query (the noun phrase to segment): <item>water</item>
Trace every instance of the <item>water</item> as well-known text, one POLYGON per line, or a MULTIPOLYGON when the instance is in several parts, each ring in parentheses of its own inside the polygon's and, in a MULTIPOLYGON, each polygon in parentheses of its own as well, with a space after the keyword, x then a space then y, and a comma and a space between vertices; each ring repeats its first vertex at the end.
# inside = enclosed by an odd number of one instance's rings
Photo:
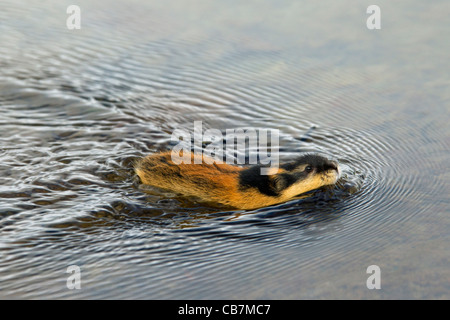
POLYGON ((0 20, 0 298, 76 298, 223 299, 382 298, 386 299, 449 298, 449 151, 450 146, 448 52, 449 5, 443 0, 428 5, 419 1, 392 3, 381 1, 382 29, 371 31, 366 28, 366 7, 356 1, 320 2, 180 2, 79 1, 82 30, 68 30, 65 25, 68 2, 1 1, 0 20), (339 160, 344 173, 336 186, 316 191, 307 198, 253 211, 228 211, 165 193, 146 193, 134 177, 132 165, 137 158, 171 147, 170 136, 176 127, 192 131, 194 121, 202 121, 205 129, 263 128, 280 130, 280 160, 290 160, 300 152, 319 151, 339 160), (380 291, 366 289, 367 266, 378 265, 382 271, 380 291), (68 265, 80 266, 82 289, 70 291, 66 285, 68 265))

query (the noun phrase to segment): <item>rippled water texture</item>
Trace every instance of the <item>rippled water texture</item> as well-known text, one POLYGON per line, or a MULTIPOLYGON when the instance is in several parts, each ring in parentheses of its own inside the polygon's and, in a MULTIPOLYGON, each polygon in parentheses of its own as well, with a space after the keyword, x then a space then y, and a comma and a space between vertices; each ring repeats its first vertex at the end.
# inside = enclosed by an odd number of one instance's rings
POLYGON ((128 1, 81 1, 81 30, 66 29, 66 1, 1 1, 0 16, 0 298, 89 298, 208 299, 236 298, 255 299, 346 298, 450 298, 449 243, 450 144, 449 113, 449 42, 444 39, 450 27, 448 1, 379 2, 383 29, 370 31, 366 26, 366 7, 357 1, 286 2, 128 1), (321 152, 341 162, 342 175, 337 185, 312 192, 309 197, 266 208, 249 211, 229 211, 167 193, 145 190, 133 175, 133 161, 145 155, 170 148, 171 133, 177 128, 193 130, 194 121, 201 121, 205 128, 229 129, 248 128, 280 130, 280 160, 286 162, 302 152, 321 152), (381 290, 367 290, 367 266, 378 265, 381 270, 381 290), (68 265, 81 267, 81 290, 69 290, 66 285, 68 265))

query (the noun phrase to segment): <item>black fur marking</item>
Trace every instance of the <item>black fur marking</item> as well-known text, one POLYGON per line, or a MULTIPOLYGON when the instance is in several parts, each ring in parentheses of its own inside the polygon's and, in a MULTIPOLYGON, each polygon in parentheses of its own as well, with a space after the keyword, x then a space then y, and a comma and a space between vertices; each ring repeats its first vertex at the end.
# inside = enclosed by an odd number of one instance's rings
POLYGON ((256 188, 262 193, 266 195, 276 197, 280 194, 275 190, 274 185, 274 181, 270 176, 266 175, 261 175, 261 165, 257 165, 241 171, 239 175, 239 184, 241 189, 250 188, 256 188))
POLYGON ((303 163, 298 163, 296 160, 295 162, 291 162, 280 165, 282 166, 279 167, 287 171, 292 171, 298 166, 302 164, 303 163))
POLYGON ((282 168, 288 171, 293 171, 296 167, 307 164, 315 168, 316 169, 316 173, 320 173, 332 169, 337 170, 337 167, 335 163, 322 156, 314 154, 307 154, 300 157, 292 162, 281 165, 281 169, 282 168))
POLYGON ((279 196, 282 191, 291 186, 298 181, 305 179, 310 173, 303 171, 296 171, 296 168, 306 164, 315 168, 315 174, 320 173, 332 169, 337 170, 336 164, 324 157, 313 154, 306 154, 291 162, 283 164, 279 167, 286 171, 269 177, 269 175, 261 175, 261 165, 251 167, 240 172, 239 179, 240 189, 251 188, 256 188, 262 193, 269 196, 279 196))
POLYGON ((277 174, 277 179, 279 179, 280 180, 279 187, 278 191, 281 191, 289 187, 299 180, 303 180, 307 175, 306 173, 302 172, 297 172, 293 173, 282 173, 278 175, 277 174))

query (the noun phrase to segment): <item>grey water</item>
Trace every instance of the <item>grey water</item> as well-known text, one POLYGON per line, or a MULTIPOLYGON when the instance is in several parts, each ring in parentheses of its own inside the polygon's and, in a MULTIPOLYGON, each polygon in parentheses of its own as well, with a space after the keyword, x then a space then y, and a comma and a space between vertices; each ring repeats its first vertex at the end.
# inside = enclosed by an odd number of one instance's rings
POLYGON ((81 29, 67 29, 69 1, 1 1, 0 6, 0 299, 10 299, 450 299, 449 239, 450 150, 449 1, 379 1, 381 29, 367 29, 368 5, 358 1, 119 1, 78 1, 81 29), (134 176, 133 163, 137 158, 171 148, 171 133, 176 129, 193 130, 194 121, 201 121, 204 127, 222 130, 240 128, 275 129, 280 131, 280 161, 288 161, 303 152, 322 152, 339 161, 343 174, 335 186, 317 190, 306 198, 255 210, 225 210, 167 193, 148 193, 134 176), (367 268, 373 264, 381 269, 381 289, 369 289, 367 268), (68 266, 79 266, 81 289, 68 289, 68 266))

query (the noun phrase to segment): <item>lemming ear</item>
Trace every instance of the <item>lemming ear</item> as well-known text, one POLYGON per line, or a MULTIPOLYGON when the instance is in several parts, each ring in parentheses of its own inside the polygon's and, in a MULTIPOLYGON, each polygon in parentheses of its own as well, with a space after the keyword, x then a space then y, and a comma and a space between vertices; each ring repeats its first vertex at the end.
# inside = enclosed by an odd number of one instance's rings
POLYGON ((285 178, 284 174, 275 174, 277 175, 270 176, 271 184, 272 188, 278 193, 285 189, 287 186, 288 185, 286 177, 285 178))

